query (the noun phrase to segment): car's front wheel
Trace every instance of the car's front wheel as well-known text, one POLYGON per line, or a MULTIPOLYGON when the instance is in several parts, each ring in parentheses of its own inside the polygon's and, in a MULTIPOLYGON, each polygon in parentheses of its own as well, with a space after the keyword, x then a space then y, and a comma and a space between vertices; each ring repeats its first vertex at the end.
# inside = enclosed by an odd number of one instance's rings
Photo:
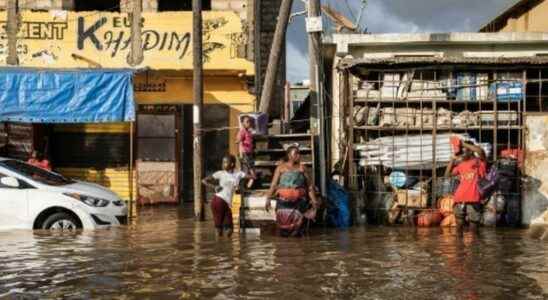
POLYGON ((44 221, 42 225, 42 229, 53 230, 58 230, 71 231, 76 230, 81 228, 78 221, 71 215, 64 212, 58 212, 50 216, 44 221))

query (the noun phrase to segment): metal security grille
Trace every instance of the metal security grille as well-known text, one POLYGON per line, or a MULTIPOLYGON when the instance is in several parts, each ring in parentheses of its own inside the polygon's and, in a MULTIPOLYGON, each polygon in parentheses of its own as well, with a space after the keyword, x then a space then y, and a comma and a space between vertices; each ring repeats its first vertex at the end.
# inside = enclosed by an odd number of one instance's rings
MULTIPOLYGON (((348 153, 348 184, 365 198, 365 206, 383 213, 390 213, 388 198, 392 198, 404 210, 419 210, 436 208, 444 187, 444 170, 452 154, 449 142, 449 136, 459 135, 482 146, 488 156, 488 163, 493 164, 507 152, 524 153, 524 117, 526 113, 548 111, 548 99, 545 95, 548 88, 547 71, 538 66, 492 65, 487 66, 462 64, 456 65, 419 65, 362 67, 342 71, 341 75, 344 80, 343 96, 345 100, 346 129, 348 153), (390 183, 396 176, 415 186, 412 192, 410 188, 396 189, 390 183)), ((514 197, 520 198, 519 170, 510 190, 514 197)))

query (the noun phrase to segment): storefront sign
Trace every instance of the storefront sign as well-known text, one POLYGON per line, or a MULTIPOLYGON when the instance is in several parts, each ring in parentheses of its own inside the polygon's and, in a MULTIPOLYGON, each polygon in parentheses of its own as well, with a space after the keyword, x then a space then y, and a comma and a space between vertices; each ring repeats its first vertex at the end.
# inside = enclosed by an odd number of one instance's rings
MULTIPOLYGON (((34 12, 26 11, 21 13, 21 24, 19 29, 17 49, 20 65, 25 67, 78 68, 98 67, 107 68, 131 68, 127 61, 130 49, 131 35, 131 18, 126 14, 121 13, 73 12, 34 12)), ((148 67, 152 69, 192 69, 192 12, 165 12, 163 13, 144 13, 141 20, 144 61, 137 68, 148 67)), ((250 61, 237 57, 238 49, 245 40, 245 35, 242 31, 242 23, 238 16, 231 12, 205 12, 204 17, 204 35, 203 56, 205 69, 242 70, 252 72, 253 67, 250 61)), ((7 56, 6 13, 2 12, 0 18, 0 64, 5 65, 7 56)))

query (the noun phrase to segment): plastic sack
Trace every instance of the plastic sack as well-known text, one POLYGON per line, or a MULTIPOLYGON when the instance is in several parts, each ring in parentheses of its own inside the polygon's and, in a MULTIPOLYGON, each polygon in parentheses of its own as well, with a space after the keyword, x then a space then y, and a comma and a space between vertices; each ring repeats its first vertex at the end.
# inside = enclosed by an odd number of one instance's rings
POLYGON ((439 210, 425 210, 418 215, 417 222, 417 226, 421 227, 425 227, 438 226, 441 222, 443 217, 439 210))
POLYGON ((440 224, 441 227, 455 227, 456 225, 456 219, 454 214, 450 214, 444 218, 440 224))
POLYGON ((444 217, 446 217, 452 214, 453 214, 453 209, 454 201, 452 196, 448 196, 443 198, 438 202, 439 209, 441 213, 444 217))
POLYGON ((327 189, 328 204, 327 213, 327 223, 337 228, 346 228, 350 226, 351 222, 349 206, 349 195, 344 189, 344 188, 334 181, 330 180, 328 184, 327 189))

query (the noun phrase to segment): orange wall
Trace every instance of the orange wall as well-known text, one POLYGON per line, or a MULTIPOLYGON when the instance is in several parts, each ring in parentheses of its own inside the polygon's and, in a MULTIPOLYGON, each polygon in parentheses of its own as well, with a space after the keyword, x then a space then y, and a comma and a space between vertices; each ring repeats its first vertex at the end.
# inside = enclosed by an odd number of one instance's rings
POLYGON ((548 1, 545 1, 538 5, 528 12, 522 15, 517 18, 512 18, 508 19, 506 26, 501 29, 502 32, 548 32, 548 1))
MULTIPOLYGON (((224 104, 230 106, 229 126, 232 128, 229 130, 230 146, 229 151, 233 154, 237 154, 236 144, 231 141, 235 141, 236 137, 238 122, 238 115, 241 113, 252 112, 255 108, 255 97, 247 91, 245 80, 235 75, 227 75, 223 76, 208 76, 204 78, 204 114, 207 114, 207 104, 224 104)), ((192 77, 171 77, 165 76, 166 86, 165 92, 136 92, 135 97, 138 104, 193 104, 192 87, 192 77)), ((144 80, 144 76, 137 76, 134 84, 138 84, 144 80)))

